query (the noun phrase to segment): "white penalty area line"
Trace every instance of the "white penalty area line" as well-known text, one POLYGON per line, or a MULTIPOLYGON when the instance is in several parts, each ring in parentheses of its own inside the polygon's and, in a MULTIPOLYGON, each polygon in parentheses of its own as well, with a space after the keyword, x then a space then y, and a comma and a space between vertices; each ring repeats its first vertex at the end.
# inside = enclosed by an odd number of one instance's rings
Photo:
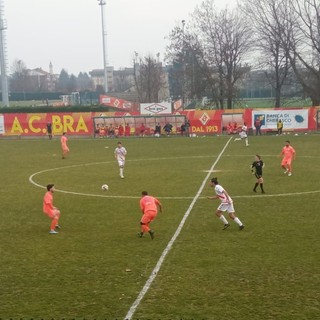
POLYGON ((167 255, 170 251, 175 241, 179 235, 190 213, 203 190, 209 178, 211 173, 218 162, 222 156, 230 142, 232 139, 231 137, 227 142, 218 156, 216 160, 211 167, 210 170, 203 181, 197 193, 193 199, 189 207, 185 213, 179 225, 171 239, 166 247, 162 253, 156 265, 152 271, 148 279, 143 288, 140 292, 137 298, 132 305, 124 319, 127 320, 131 320, 135 312, 141 301, 145 295, 148 291, 152 283, 156 277, 167 255))

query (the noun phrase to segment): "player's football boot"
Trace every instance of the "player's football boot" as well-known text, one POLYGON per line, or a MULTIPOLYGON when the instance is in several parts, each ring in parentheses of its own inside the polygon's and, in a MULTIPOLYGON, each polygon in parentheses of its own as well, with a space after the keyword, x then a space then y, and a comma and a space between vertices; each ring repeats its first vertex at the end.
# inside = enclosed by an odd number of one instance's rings
POLYGON ((152 240, 154 239, 154 231, 150 230, 149 233, 152 240))
POLYGON ((229 226, 230 228, 230 224, 228 223, 229 224, 224 224, 223 230, 227 229, 229 226))

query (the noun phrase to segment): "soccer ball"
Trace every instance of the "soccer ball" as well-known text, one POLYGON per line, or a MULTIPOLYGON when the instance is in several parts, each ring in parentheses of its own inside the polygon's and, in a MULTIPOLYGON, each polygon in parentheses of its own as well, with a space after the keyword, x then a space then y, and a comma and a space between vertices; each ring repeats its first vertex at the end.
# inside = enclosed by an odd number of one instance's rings
POLYGON ((101 187, 102 190, 105 191, 109 190, 109 186, 107 184, 103 184, 101 187))

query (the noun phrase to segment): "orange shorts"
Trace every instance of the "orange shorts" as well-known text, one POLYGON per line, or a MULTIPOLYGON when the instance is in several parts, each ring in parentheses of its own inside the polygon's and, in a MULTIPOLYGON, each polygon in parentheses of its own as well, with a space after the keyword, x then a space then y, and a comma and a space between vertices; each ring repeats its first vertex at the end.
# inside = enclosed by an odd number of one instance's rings
POLYGON ((157 214, 157 212, 155 211, 148 211, 144 213, 141 219, 141 223, 144 224, 148 224, 154 220, 157 214))
POLYGON ((58 209, 54 209, 47 212, 43 212, 50 218, 53 219, 55 216, 60 215, 60 211, 58 209))
POLYGON ((289 165, 291 165, 292 161, 292 158, 284 158, 281 163, 282 166, 289 165))

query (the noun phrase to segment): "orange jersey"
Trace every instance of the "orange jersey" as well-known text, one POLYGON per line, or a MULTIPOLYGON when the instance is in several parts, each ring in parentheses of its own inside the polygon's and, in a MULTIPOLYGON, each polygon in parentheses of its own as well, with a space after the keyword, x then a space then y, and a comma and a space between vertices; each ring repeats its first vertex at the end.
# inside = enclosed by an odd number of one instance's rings
POLYGON ((293 158, 293 157, 295 154, 295 149, 291 146, 284 146, 282 150, 281 155, 283 155, 285 159, 289 159, 293 158))
POLYGON ((140 207, 143 213, 149 212, 150 211, 157 212, 157 205, 161 206, 161 204, 159 200, 157 198, 150 196, 147 195, 147 196, 142 197, 140 201, 140 207))
POLYGON ((46 192, 44 197, 43 200, 43 212, 48 214, 52 214, 53 210, 54 210, 53 201, 53 196, 51 192, 49 191, 47 192, 46 192))
POLYGON ((67 140, 68 140, 66 136, 62 136, 61 139, 61 145, 63 146, 67 146, 67 140))
POLYGON ((69 151, 69 149, 67 145, 67 141, 68 139, 67 137, 63 135, 61 138, 61 146, 63 151, 69 151))

